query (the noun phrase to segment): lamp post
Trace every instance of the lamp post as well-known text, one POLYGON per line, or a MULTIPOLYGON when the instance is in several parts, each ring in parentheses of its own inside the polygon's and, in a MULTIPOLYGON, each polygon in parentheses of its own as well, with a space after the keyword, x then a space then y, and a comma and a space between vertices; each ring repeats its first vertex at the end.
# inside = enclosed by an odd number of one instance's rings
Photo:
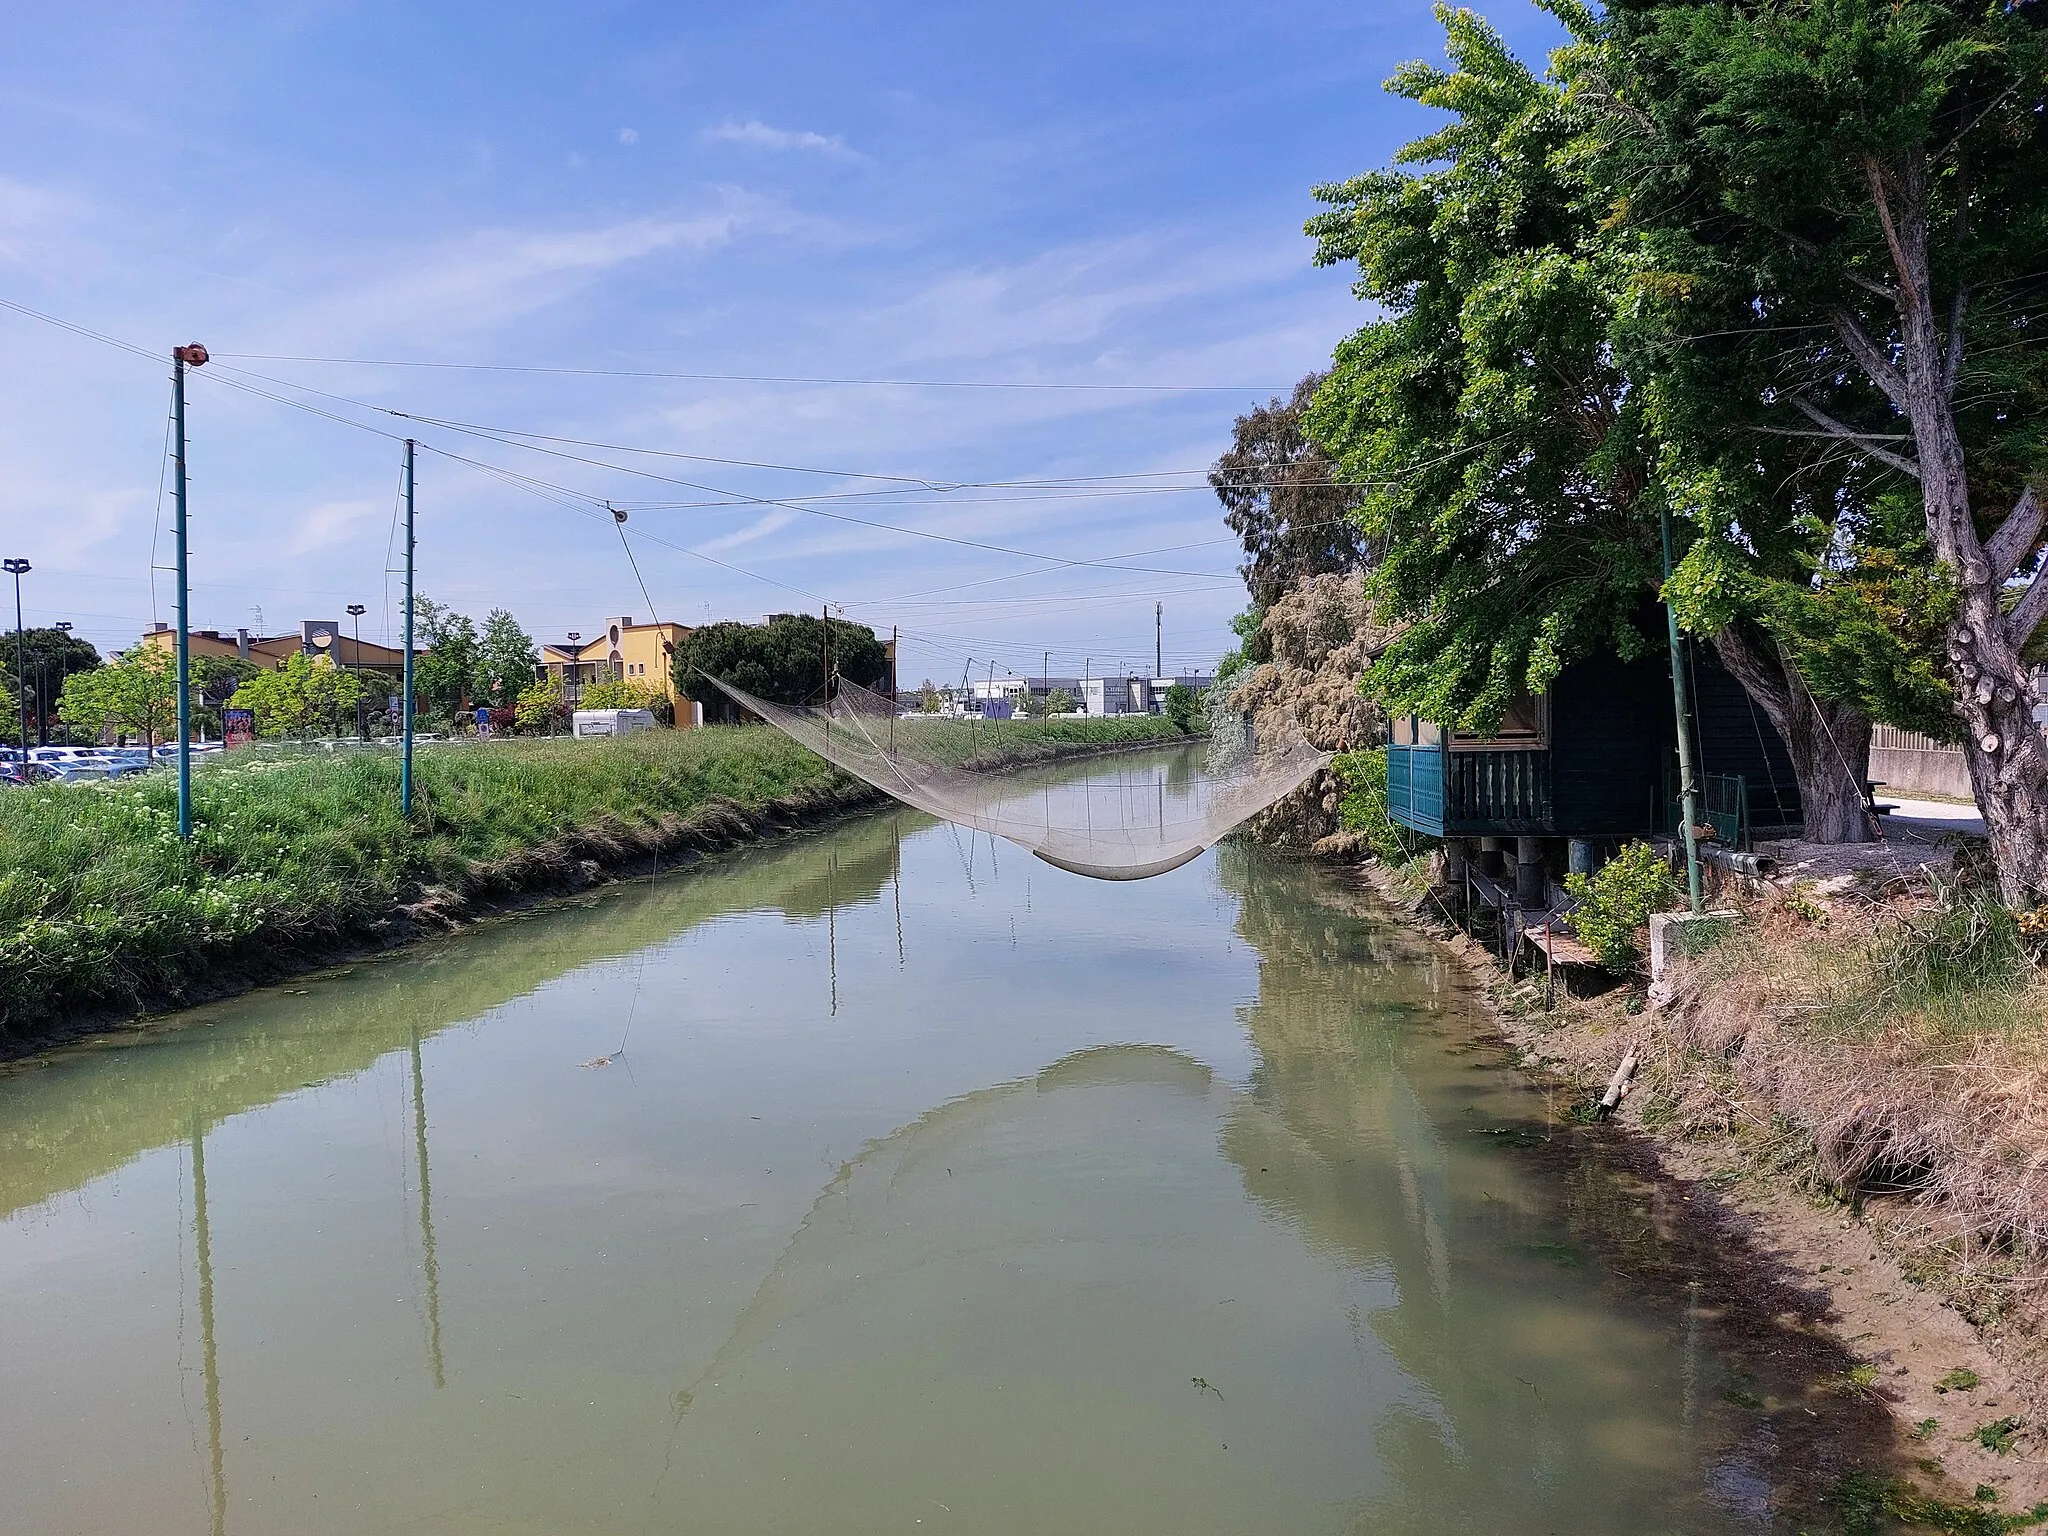
POLYGON ((582 637, 581 632, 569 631, 566 636, 571 649, 571 659, 566 670, 567 679, 564 689, 564 703, 573 711, 580 702, 582 686, 580 644, 582 637), (569 696, 573 688, 575 697, 569 696))
MULTIPOLYGON (((48 745, 47 719, 49 702, 47 696, 47 686, 45 681, 42 701, 42 717, 39 732, 39 745, 48 745)), ((57 621, 53 626, 59 633, 67 638, 74 627, 72 621, 57 621)), ((60 694, 65 680, 68 676, 68 667, 66 661, 60 660, 59 676, 60 694)))
POLYGON ((25 634, 23 628, 21 588, 21 576, 33 569, 26 558, 7 558, 4 562, 4 570, 14 577, 17 612, 17 660, 16 673, 18 694, 21 761, 25 765, 28 760, 27 702, 25 668, 25 634))
POLYGON ((210 358, 205 346, 195 343, 173 348, 174 485, 177 635, 175 639, 178 794, 178 829, 180 838, 189 842, 192 834, 190 664, 189 636, 188 517, 185 415, 185 378, 187 368, 203 366, 210 358))
POLYGON ((365 605, 358 603, 347 605, 346 611, 355 621, 355 650, 353 671, 358 690, 356 706, 359 740, 367 740, 364 702, 361 692, 360 620, 366 609, 365 605))

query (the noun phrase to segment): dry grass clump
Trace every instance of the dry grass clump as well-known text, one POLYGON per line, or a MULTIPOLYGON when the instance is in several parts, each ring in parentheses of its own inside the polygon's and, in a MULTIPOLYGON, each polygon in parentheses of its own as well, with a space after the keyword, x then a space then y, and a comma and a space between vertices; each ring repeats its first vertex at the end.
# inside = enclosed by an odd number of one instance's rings
POLYGON ((2011 915, 1980 897, 1949 889, 1933 900, 1816 908, 1810 901, 1774 901, 1746 928, 1690 963, 1664 1025, 1672 1047, 1692 1062, 1667 1074, 1668 1111, 1680 1124, 1714 1121, 1760 1147, 1807 1149, 1810 1179, 1853 1203, 1880 1199, 1917 1257, 1915 1266, 1986 1322, 2023 1300, 2039 1306, 2048 1288, 2048 980, 2031 964, 2011 915))

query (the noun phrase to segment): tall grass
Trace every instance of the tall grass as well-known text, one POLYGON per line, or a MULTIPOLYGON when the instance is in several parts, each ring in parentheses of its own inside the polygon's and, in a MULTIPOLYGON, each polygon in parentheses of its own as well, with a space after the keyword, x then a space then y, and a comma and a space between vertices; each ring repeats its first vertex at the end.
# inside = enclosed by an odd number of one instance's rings
MULTIPOLYGON (((779 799, 847 793, 834 769, 778 732, 760 728, 715 728, 591 741, 555 740, 421 747, 416 757, 414 819, 409 825, 397 813, 398 763, 394 753, 237 754, 207 762, 194 773, 195 835, 188 846, 176 836, 175 784, 167 773, 92 785, 53 785, 0 792, 0 1036, 24 1037, 37 1026, 81 1010, 161 1005, 205 984, 210 971, 370 937, 405 904, 437 885, 458 892, 489 882, 491 866, 593 827, 652 829, 724 805, 754 812, 779 799)), ((1165 721, 1109 720, 957 729, 959 757, 984 761, 1029 760, 1154 739, 1173 730, 1165 721)))

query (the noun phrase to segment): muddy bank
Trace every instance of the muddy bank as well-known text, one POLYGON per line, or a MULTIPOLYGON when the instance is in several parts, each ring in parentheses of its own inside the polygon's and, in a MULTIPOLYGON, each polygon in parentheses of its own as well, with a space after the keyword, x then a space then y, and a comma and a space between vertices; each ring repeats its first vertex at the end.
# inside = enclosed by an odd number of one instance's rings
MULTIPOLYGON (((1729 1341, 1810 1374, 1824 1398, 1854 1400, 1861 1412, 1808 1452, 1841 1469, 1861 1468, 1972 1510, 1921 1522, 1943 1529, 2001 1529, 1997 1523, 1956 1524, 1966 1514, 2015 1516, 2048 1499, 2048 1467, 2040 1428, 2048 1394, 2036 1334, 2006 1309, 1994 1327, 1970 1320, 1945 1295, 1938 1275, 1916 1260, 1912 1224, 1884 1200, 1844 1200, 1812 1185, 1810 1157, 1760 1155, 1760 1148, 1797 1144, 1798 1137, 1771 1105, 1753 1101, 1727 1070, 1689 1059, 1694 1087, 1722 1095, 1730 1128, 1719 1132, 1670 1117, 1672 1082, 1653 1083, 1647 1068, 1610 1122, 1591 1124, 1593 1105, 1631 1047, 1665 1073, 1687 1052, 1670 1035, 1669 1015, 1641 1008, 1642 993, 1629 988, 1544 1009, 1542 984, 1511 981, 1491 953, 1450 926, 1396 873, 1367 864, 1357 878, 1380 899, 1402 910, 1450 954, 1484 996, 1503 1044, 1526 1071, 1555 1088, 1558 1117, 1579 1126, 1573 1139, 1607 1149, 1599 1183, 1642 1181, 1640 1235, 1690 1254, 1703 1305, 1729 1341)), ((1741 1389, 1775 1445, 1796 1444, 1823 1409, 1811 1391, 1782 1395, 1758 1388, 1741 1389)), ((1628 1241, 1609 1237, 1617 1262, 1630 1273, 1644 1272, 1628 1241)), ((1617 1223, 1605 1216, 1588 1226, 1612 1233, 1617 1223)))

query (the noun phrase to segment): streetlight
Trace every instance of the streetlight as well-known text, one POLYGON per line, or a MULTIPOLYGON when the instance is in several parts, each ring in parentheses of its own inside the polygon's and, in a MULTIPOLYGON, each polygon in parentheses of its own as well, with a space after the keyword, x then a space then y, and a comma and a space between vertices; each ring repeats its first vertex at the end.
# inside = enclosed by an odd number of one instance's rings
POLYGON ((564 689, 565 701, 572 710, 580 702, 582 681, 581 670, 580 643, 582 636, 580 632, 570 631, 566 637, 572 647, 577 648, 567 669, 568 682, 564 689), (572 687, 574 691, 574 697, 569 696, 572 687))
POLYGON ((346 611, 355 621, 355 654, 353 670, 358 689, 356 708, 358 722, 359 740, 367 740, 364 704, 361 692, 360 620, 367 607, 360 603, 347 605, 346 611))
MULTIPOLYGON (((39 745, 48 745, 47 717, 49 701, 47 697, 47 680, 45 676, 42 687, 41 706, 38 735, 39 745)), ((56 621, 53 627, 62 635, 68 638, 74 626, 72 621, 56 621)), ((64 680, 68 677, 68 652, 60 658, 60 695, 64 680)))
POLYGON ((23 628, 21 589, 20 579, 22 575, 32 570, 31 562, 24 558, 7 558, 4 562, 5 571, 14 576, 17 604, 17 666, 16 671, 18 692, 20 743, 21 748, 20 761, 25 765, 28 760, 28 743, 25 662, 25 636, 23 628))

